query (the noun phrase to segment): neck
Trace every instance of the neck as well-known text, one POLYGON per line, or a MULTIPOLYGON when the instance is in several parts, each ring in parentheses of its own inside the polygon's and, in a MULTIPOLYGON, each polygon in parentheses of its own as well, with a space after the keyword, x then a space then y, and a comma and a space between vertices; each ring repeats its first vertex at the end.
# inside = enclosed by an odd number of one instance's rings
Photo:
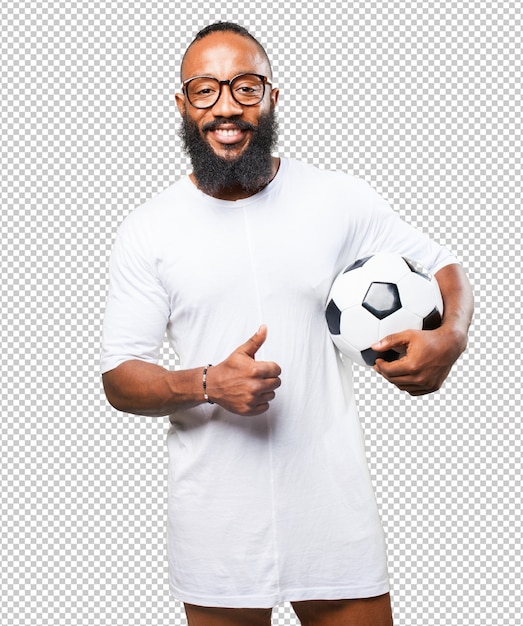
MULTIPOLYGON (((264 189, 275 177, 279 169, 280 163, 280 159, 276 157, 272 157, 272 165, 270 177, 265 181, 254 191, 246 191, 242 186, 230 186, 226 188, 223 188, 211 194, 207 194, 217 199, 231 201, 241 200, 252 196, 264 189)), ((189 176, 191 180, 196 187, 199 187, 198 182, 193 172, 189 176)))

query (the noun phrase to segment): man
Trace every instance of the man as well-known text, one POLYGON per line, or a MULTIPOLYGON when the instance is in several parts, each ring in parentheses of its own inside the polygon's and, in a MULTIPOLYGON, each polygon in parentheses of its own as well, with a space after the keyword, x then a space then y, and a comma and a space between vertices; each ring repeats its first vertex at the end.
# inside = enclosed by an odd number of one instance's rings
POLYGON ((415 258, 436 274, 446 306, 442 327, 433 331, 410 331, 385 338, 375 349, 406 346, 406 356, 392 364, 378 359, 375 370, 409 394, 419 395, 438 390, 464 347, 472 312, 471 291, 462 269, 451 254, 400 220, 385 202, 362 181, 340 173, 321 172, 311 166, 271 156, 276 136, 275 110, 280 92, 273 86, 270 62, 262 46, 243 27, 220 22, 201 31, 187 50, 181 66, 182 89, 175 99, 183 120, 182 137, 194 171, 128 217, 119 232, 111 260, 111 283, 105 320, 102 366, 105 391, 112 405, 123 411, 152 416, 170 415, 169 454, 168 556, 171 592, 185 603, 189 625, 270 625, 271 608, 282 601, 291 602, 303 626, 343 625, 390 626, 392 621, 383 534, 369 477, 354 398, 350 365, 339 356, 330 339, 323 312, 332 278, 353 260, 376 251, 394 251, 415 258), (165 330, 182 366, 174 373, 156 365, 165 330))

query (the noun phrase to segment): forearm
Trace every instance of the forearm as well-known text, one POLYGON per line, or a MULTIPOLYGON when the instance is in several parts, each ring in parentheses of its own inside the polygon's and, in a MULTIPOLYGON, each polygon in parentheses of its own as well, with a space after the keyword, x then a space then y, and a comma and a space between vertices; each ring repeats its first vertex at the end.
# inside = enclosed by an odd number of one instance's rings
POLYGON ((157 365, 137 360, 131 360, 123 363, 116 368, 102 375, 105 393, 110 404, 120 411, 137 414, 157 417, 171 414, 181 409, 191 408, 204 401, 202 385, 202 367, 188 370, 170 371, 157 365))
POLYGON ((460 354, 466 348, 468 332, 472 317, 474 306, 472 289, 463 268, 457 264, 447 265, 435 274, 442 294, 444 305, 444 310, 441 330, 454 339, 456 349, 460 354))

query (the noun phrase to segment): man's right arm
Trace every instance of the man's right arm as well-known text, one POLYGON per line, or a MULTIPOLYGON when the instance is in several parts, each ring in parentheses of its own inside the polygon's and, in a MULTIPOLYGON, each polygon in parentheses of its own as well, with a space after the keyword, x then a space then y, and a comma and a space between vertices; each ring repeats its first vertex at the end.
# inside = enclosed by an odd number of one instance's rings
POLYGON ((130 360, 123 363, 114 369, 103 374, 103 383, 106 396, 111 405, 115 408, 124 412, 157 417, 170 414, 184 408, 191 408, 204 399, 201 393, 201 369, 170 371, 158 365, 137 360, 130 360))
MULTIPOLYGON (((186 370, 171 371, 154 364, 137 360, 128 360, 103 375, 104 390, 111 405, 120 411, 149 416, 161 416, 175 413, 180 410, 194 407, 208 401, 204 398, 203 379, 203 367, 186 370)), ((255 360, 255 354, 267 338, 267 326, 261 326, 259 330, 246 342, 240 346, 223 361, 207 370, 207 394, 211 401, 234 413, 247 416, 258 415, 268 410, 270 401, 275 397, 275 391, 281 384, 280 378, 281 370, 277 363, 255 360)))

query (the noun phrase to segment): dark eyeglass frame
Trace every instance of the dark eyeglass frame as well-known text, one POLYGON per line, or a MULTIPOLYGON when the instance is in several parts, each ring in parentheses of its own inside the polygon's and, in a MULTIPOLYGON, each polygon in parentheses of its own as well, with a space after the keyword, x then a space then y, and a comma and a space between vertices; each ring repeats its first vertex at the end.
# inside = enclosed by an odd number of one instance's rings
POLYGON ((219 80, 213 76, 205 75, 194 76, 182 82, 181 89, 191 106, 198 109, 205 109, 213 107, 217 103, 221 96, 223 85, 228 85, 233 99, 241 106, 257 106, 263 99, 265 95, 265 89, 266 85, 272 86, 272 81, 269 80, 267 76, 262 75, 251 72, 246 72, 239 74, 228 80, 219 80), (219 87, 216 98, 213 102, 203 105, 197 105, 192 102, 188 94, 187 85, 193 80, 205 78, 214 80, 218 83, 219 87), (257 101, 250 103, 244 103, 239 101, 235 96, 232 87, 232 82, 244 76, 255 76, 261 80, 262 84, 262 92, 261 96, 257 101))

